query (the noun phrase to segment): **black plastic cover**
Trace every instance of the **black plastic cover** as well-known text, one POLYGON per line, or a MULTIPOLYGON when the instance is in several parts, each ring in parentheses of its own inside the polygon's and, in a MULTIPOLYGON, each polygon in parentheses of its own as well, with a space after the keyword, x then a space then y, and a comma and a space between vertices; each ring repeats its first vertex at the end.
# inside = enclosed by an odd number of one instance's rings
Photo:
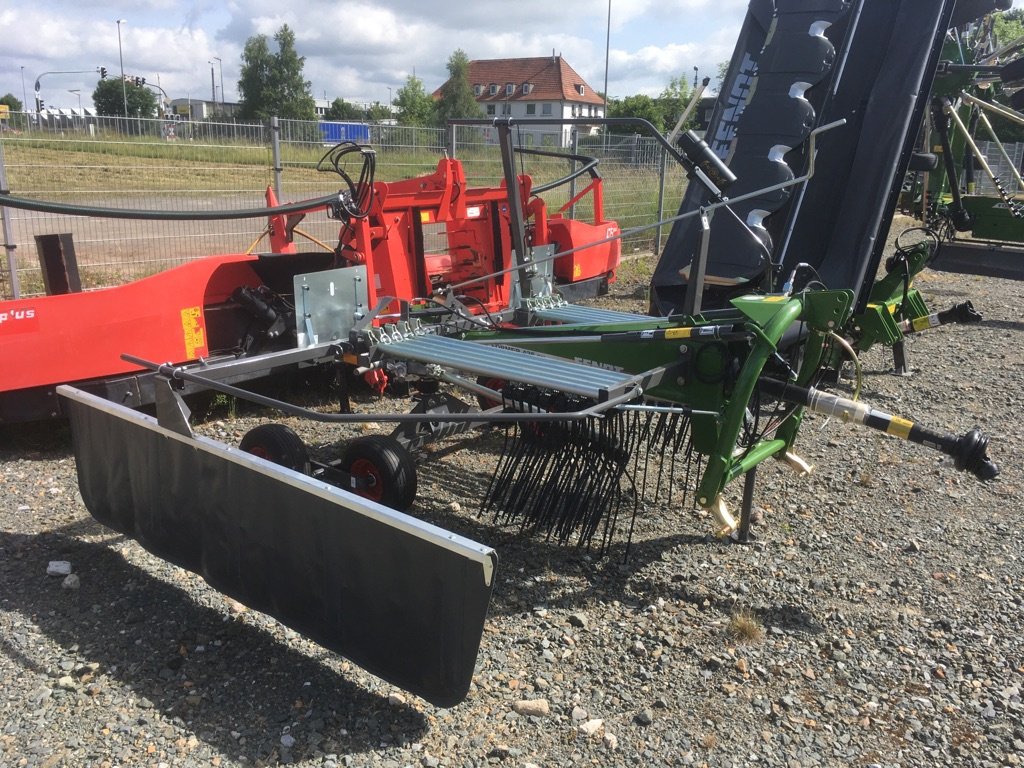
MULTIPOLYGON (((794 0, 752 0, 705 139, 739 179, 729 191, 731 198, 803 174, 807 164, 805 140, 811 129, 845 118, 846 124, 819 137, 815 176, 803 188, 791 187, 733 206, 746 228, 723 210, 713 214, 704 305, 708 309, 725 306, 732 295, 755 288, 776 289, 797 263, 812 264, 828 287, 854 289, 862 306, 880 259, 898 194, 921 125, 944 36, 953 19, 955 0, 823 0, 811 3, 794 0)), ((696 218, 676 222, 652 278, 652 312, 665 315, 683 305, 687 269, 700 243, 696 218)), ((1005 5, 1005 0, 963 0, 960 12, 974 17, 1005 5)), ((681 213, 712 202, 692 183, 684 196, 681 213)))
POLYGON ((80 491, 86 506, 98 521, 135 539, 153 554, 203 576, 213 587, 251 607, 264 612, 387 681, 442 707, 459 703, 469 690, 493 583, 497 555, 491 549, 218 442, 202 437, 189 438, 158 426, 155 419, 67 386, 59 388, 71 422, 80 491))

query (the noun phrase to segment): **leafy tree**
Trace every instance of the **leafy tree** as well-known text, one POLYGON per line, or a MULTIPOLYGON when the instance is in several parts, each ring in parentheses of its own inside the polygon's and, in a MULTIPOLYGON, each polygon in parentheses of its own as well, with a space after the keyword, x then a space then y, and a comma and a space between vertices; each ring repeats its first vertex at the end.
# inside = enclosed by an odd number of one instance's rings
POLYGON ((8 93, 1 97, 0 98, 0 104, 8 106, 10 112, 23 112, 23 103, 11 93, 8 93))
POLYGON ((125 101, 127 105, 127 117, 152 118, 157 112, 157 100, 155 94, 149 89, 130 80, 125 80, 123 91, 121 79, 100 79, 92 95, 93 102, 97 114, 109 116, 125 116, 125 101))
POLYGON ((483 117, 483 111, 475 99, 469 79, 469 58, 462 49, 457 49, 449 58, 447 65, 449 78, 441 88, 440 98, 436 105, 436 123, 443 127, 449 119, 462 118, 476 118, 483 117))
POLYGON ((398 109, 398 122, 403 125, 416 126, 420 127, 430 125, 434 120, 434 102, 430 95, 426 93, 422 80, 413 75, 409 75, 404 86, 398 89, 394 102, 398 109))
POLYGON ((1015 9, 996 14, 992 17, 993 23, 993 29, 997 46, 1002 47, 1024 36, 1024 9, 1015 9))
MULTIPOLYGON (((660 132, 664 132, 663 112, 659 104, 652 97, 642 94, 638 94, 619 99, 615 99, 609 102, 609 117, 647 119, 660 132)), ((636 131, 632 128, 628 127, 615 132, 624 132, 632 133, 636 131)))
POLYGON ((285 23, 274 36, 278 49, 277 53, 271 52, 266 35, 253 36, 247 40, 243 51, 240 79, 238 83, 240 98, 239 118, 268 121, 273 116, 297 120, 316 120, 315 102, 310 91, 311 83, 303 79, 304 57, 297 55, 294 32, 285 23))
POLYGON ((340 98, 336 98, 332 103, 326 112, 325 119, 338 121, 357 120, 364 120, 366 111, 354 104, 349 103, 340 98))
POLYGON ((685 76, 672 77, 668 84, 657 99, 657 103, 662 113, 662 123, 664 130, 669 131, 673 128, 687 106, 690 95, 690 86, 686 80, 685 76))
POLYGON ((378 100, 370 106, 367 111, 367 119, 372 122, 379 122, 392 119, 392 114, 391 109, 386 105, 382 105, 378 100))

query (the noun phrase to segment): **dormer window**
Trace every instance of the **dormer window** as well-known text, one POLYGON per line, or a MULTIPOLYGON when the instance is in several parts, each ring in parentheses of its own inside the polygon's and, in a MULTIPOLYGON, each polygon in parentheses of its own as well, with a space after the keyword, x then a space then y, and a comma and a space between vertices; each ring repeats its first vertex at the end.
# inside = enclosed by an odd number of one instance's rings
POLYGON ((483 86, 479 84, 474 84, 473 88, 474 92, 474 95, 478 97, 482 95, 483 91, 483 86))
POLYGON ((585 94, 585 86, 582 84, 578 84, 577 87, 578 92, 581 97, 585 94))
POLYGON ((515 91, 515 85, 512 83, 507 83, 505 89, 506 96, 510 96, 514 95, 515 91))
POLYGON ((522 88, 522 93, 527 96, 532 90, 532 83, 523 83, 522 88))
POLYGON ((489 87, 489 95, 493 96, 497 95, 498 89, 498 88, 497 84, 496 84, 491 83, 489 87))

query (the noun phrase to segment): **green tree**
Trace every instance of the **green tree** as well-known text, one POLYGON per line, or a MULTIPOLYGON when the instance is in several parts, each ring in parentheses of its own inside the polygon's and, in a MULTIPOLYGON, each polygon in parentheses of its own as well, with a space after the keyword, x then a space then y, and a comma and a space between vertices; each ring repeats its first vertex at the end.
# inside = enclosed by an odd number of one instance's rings
POLYGON ((361 108, 354 104, 349 103, 340 98, 336 98, 332 103, 325 114, 325 118, 329 120, 341 121, 354 120, 361 120, 365 119, 365 111, 361 108))
POLYGON ((673 128, 687 106, 690 96, 690 86, 684 76, 672 77, 668 84, 657 99, 657 104, 662 114, 662 123, 664 130, 669 131, 673 128))
POLYGON ((475 99, 469 79, 469 58, 462 49, 457 49, 449 58, 447 65, 449 78, 441 88, 440 98, 436 105, 436 123, 443 127, 449 119, 460 118, 476 118, 483 117, 483 111, 475 99))
MULTIPOLYGON (((645 119, 652 123, 659 132, 664 132, 663 112, 657 101, 651 97, 643 94, 638 94, 619 99, 615 99, 609 102, 609 116, 620 118, 634 118, 645 119)), ((634 128, 628 127, 617 129, 617 133, 625 132, 630 133, 636 132, 634 128)))
POLYGON ((278 49, 277 53, 271 52, 266 35, 253 36, 247 40, 243 51, 240 78, 238 85, 240 97, 239 118, 268 121, 273 116, 297 120, 316 120, 315 102, 310 91, 311 83, 303 79, 304 58, 296 52, 294 32, 285 23, 274 36, 278 49))
POLYGON ((997 47, 1002 47, 1024 37, 1024 9, 1015 9, 996 14, 992 17, 993 29, 997 47))
POLYGON ((157 100, 155 94, 147 87, 125 79, 123 90, 121 79, 100 79, 93 93, 92 98, 97 115, 151 118, 157 114, 157 100), (125 101, 127 105, 127 115, 125 115, 125 101))
POLYGON ((398 124, 422 127, 432 124, 434 120, 434 102, 430 95, 425 92, 423 81, 413 75, 409 75, 404 86, 398 89, 394 102, 398 110, 397 115, 398 124))
POLYGON ((370 105, 367 111, 367 119, 372 122, 379 122, 392 119, 392 113, 390 108, 386 105, 383 105, 378 101, 370 105))
POLYGON ((10 112, 23 112, 23 103, 11 93, 8 93, 1 97, 0 98, 0 104, 8 106, 10 112))

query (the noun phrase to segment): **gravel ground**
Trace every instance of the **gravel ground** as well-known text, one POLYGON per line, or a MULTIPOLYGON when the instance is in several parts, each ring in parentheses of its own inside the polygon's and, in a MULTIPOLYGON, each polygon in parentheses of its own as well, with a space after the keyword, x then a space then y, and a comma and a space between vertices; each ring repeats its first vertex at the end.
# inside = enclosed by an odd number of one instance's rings
MULTIPOLYGON (((1024 408, 1024 283, 928 272, 918 282, 933 310, 970 298, 986 318, 982 325, 927 331, 908 344, 913 377, 892 376, 890 352, 878 348, 865 355, 864 401, 932 427, 961 432, 978 425, 993 438, 990 453, 1003 470, 998 481, 983 486, 935 453, 874 433, 811 416, 797 441, 801 455, 817 467, 809 478, 799 479, 774 462, 763 466, 756 496, 762 518, 754 546, 729 545, 708 537, 709 520, 675 505, 648 505, 641 514, 627 563, 620 543, 604 558, 518 536, 478 518, 475 511, 499 442, 498 434, 432 451, 422 465, 416 514, 496 547, 502 560, 472 689, 465 703, 446 711, 396 690, 275 622, 214 592, 199 577, 169 565, 91 520, 78 495, 66 426, 0 434, 0 766, 425 766, 704 765, 827 766, 1018 765, 1024 762, 1024 565, 1020 552, 1024 444, 1018 419, 1024 408), (47 575, 49 562, 70 561, 73 576, 47 575)), ((641 310, 642 265, 629 268, 604 304, 641 310)), ((208 419, 202 429, 232 442, 265 416, 249 412, 208 419)), ((305 438, 319 446, 339 436, 299 424, 305 438)))

